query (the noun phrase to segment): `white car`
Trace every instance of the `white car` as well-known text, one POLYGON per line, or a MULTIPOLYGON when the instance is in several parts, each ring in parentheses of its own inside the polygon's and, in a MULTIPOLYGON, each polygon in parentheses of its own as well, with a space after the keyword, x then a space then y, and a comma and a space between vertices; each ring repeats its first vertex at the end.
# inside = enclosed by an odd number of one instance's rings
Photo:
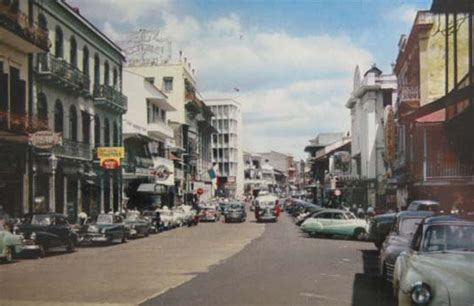
POLYGON ((176 215, 174 214, 172 210, 165 206, 165 207, 155 210, 160 213, 160 218, 162 227, 166 230, 176 227, 178 224, 178 219, 176 215))

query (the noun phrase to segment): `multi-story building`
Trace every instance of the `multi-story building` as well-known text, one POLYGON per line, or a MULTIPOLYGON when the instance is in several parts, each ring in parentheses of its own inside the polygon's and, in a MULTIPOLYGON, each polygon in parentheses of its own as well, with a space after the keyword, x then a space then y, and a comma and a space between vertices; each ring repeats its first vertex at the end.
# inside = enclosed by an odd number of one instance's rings
POLYGON ((65 1, 43 1, 35 3, 33 14, 37 16, 40 27, 48 30, 51 43, 50 52, 36 55, 33 59, 34 69, 33 109, 37 117, 45 123, 45 129, 61 136, 62 142, 49 151, 36 148, 32 157, 34 173, 33 194, 35 205, 32 210, 48 210, 64 213, 74 220, 79 211, 94 215, 102 211, 118 210, 121 205, 121 169, 104 169, 95 161, 94 148, 103 147, 120 147, 122 143, 122 115, 127 111, 127 99, 122 93, 122 65, 124 57, 119 47, 115 44, 80 14, 78 9, 71 8, 65 1), (46 208, 39 199, 46 199, 46 208), (51 168, 52 163, 58 164, 51 168))
POLYGON ((473 209, 474 159, 473 138, 470 132, 473 128, 473 81, 474 53, 472 45, 474 39, 473 8, 471 1, 449 2, 434 0, 431 11, 422 11, 418 12, 409 35, 401 38, 399 45, 399 51, 394 71, 398 79, 398 98, 395 108, 395 117, 397 121, 393 125, 397 127, 396 156, 392 165, 397 192, 397 200, 400 207, 406 206, 411 199, 427 198, 439 201, 445 210, 449 210, 454 203, 460 209, 473 209))
POLYGON ((172 206, 174 201, 174 166, 173 161, 169 159, 170 154, 165 145, 174 139, 174 133, 168 122, 169 113, 176 109, 168 103, 167 97, 159 88, 155 86, 152 79, 124 70, 123 76, 124 80, 124 93, 128 98, 128 111, 124 117, 123 124, 124 141, 126 156, 126 162, 124 167, 123 184, 128 208, 145 208, 164 205, 172 206))
POLYGON ((0 6, 0 200, 4 210, 12 216, 17 216, 30 211, 33 200, 31 189, 32 185, 33 171, 31 163, 31 149, 28 145, 28 133, 47 128, 43 113, 39 114, 35 111, 32 74, 33 70, 33 56, 38 53, 47 52, 49 48, 48 28, 39 19, 39 15, 32 12, 36 1, 1 1, 0 6))
POLYGON ((386 184, 385 149, 384 116, 386 107, 391 107, 396 98, 397 81, 394 75, 384 75, 374 64, 361 78, 358 67, 356 67, 354 77, 354 87, 351 96, 345 105, 351 111, 351 131, 352 141, 351 154, 353 161, 352 173, 360 178, 361 182, 366 185, 365 192, 357 198, 361 205, 366 203, 370 206, 385 205, 386 193, 386 184))
POLYGON ((213 125, 218 132, 212 135, 212 162, 218 165, 219 178, 218 187, 223 193, 231 197, 242 197, 244 189, 244 172, 242 142, 241 138, 242 120, 241 107, 240 103, 232 99, 215 99, 204 101, 211 109, 215 116, 212 120, 213 125))
POLYGON ((168 147, 177 158, 175 173, 177 196, 188 203, 193 200, 198 188, 204 189, 203 198, 211 197, 212 181, 208 174, 208 170, 212 168, 211 153, 211 135, 215 130, 212 126, 211 119, 213 114, 209 107, 204 103, 198 92, 194 72, 186 58, 181 57, 177 63, 166 63, 153 65, 136 63, 132 66, 127 67, 128 71, 139 74, 150 80, 167 95, 168 101, 177 111, 169 113, 169 123, 174 131, 174 142, 169 142, 168 147))
POLYGON ((243 152, 244 168, 244 191, 245 195, 254 195, 255 191, 259 190, 263 187, 262 164, 262 158, 259 154, 250 152, 243 152))
POLYGON ((294 187, 296 180, 296 168, 294 164, 293 156, 286 154, 274 151, 260 153, 262 160, 272 166, 277 184, 280 191, 285 191, 287 192, 294 187))

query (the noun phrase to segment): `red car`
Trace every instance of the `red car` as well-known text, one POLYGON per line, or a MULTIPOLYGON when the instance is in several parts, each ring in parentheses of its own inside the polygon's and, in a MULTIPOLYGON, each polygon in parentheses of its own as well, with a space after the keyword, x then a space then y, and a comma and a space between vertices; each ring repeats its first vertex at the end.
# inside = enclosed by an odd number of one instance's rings
POLYGON ((207 221, 212 221, 214 222, 219 221, 220 217, 220 214, 218 210, 214 208, 212 208, 206 207, 201 210, 199 214, 199 220, 200 222, 207 221))

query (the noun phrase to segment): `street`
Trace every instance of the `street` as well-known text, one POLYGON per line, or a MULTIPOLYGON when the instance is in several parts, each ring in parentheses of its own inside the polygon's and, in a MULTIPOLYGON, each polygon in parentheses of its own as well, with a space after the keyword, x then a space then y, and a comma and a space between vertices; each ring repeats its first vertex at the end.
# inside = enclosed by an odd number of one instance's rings
POLYGON ((60 253, 41 259, 23 259, 13 264, 0 266, 0 305, 76 305, 80 304, 149 305, 393 305, 391 299, 380 290, 376 273, 376 252, 371 243, 359 242, 340 239, 317 239, 305 237, 287 215, 282 215, 278 223, 258 224, 250 213, 245 224, 203 223, 196 227, 173 230, 143 239, 132 240, 123 245, 99 247, 81 247, 73 254, 60 253))

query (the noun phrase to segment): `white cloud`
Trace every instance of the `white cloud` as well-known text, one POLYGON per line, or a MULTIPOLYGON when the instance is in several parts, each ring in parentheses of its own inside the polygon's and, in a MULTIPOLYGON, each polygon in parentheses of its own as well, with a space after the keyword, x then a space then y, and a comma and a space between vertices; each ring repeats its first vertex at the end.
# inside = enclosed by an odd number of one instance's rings
POLYGON ((400 21, 406 24, 411 26, 413 23, 415 19, 418 9, 417 7, 410 5, 402 5, 398 7, 398 8, 387 13, 387 16, 391 19, 400 21))

